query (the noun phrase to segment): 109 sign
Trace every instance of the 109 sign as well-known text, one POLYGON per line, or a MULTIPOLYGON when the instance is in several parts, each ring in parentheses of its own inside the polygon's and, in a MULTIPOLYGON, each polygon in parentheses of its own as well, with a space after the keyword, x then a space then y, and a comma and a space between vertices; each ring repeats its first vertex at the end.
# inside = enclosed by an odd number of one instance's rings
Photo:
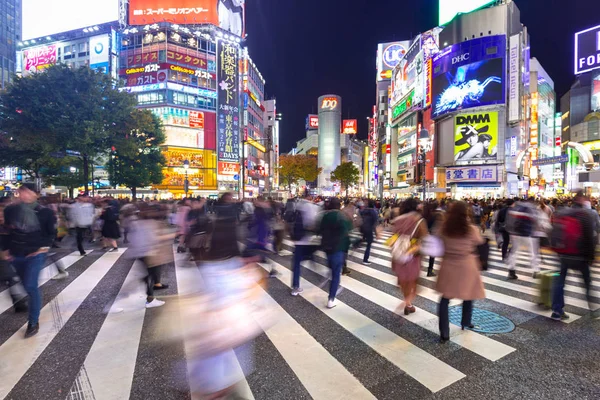
POLYGON ((324 110, 334 110, 337 108, 338 104, 338 100, 334 97, 327 97, 329 98, 324 98, 321 105, 321 109, 324 110))

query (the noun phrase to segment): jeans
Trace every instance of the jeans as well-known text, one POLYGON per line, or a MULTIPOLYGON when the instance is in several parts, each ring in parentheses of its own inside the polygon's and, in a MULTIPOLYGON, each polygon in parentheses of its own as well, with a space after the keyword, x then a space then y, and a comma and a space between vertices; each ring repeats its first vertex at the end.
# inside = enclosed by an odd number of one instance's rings
POLYGON ((327 254, 328 265, 331 270, 331 281, 329 295, 329 300, 334 300, 336 296, 339 287, 341 275, 341 271, 343 266, 344 258, 344 254, 342 251, 338 251, 338 252, 327 254))
POLYGON ((367 246, 364 255, 363 262, 368 262, 370 256, 371 248, 372 244, 374 240, 374 236, 373 232, 369 232, 364 234, 364 238, 367 243, 367 246))
POLYGON ((296 244, 295 247, 293 256, 292 283, 292 288, 296 289, 300 287, 301 266, 300 264, 305 258, 312 255, 317 250, 317 246, 313 245, 304 245, 296 244))
POLYGON ((568 259, 560 257, 560 273, 559 277, 555 279, 552 296, 552 311, 560 315, 564 314, 564 286, 568 270, 572 269, 581 271, 586 289, 586 293, 588 301, 590 300, 590 287, 591 283, 590 266, 589 262, 584 260, 568 259))
POLYGON ((85 251, 83 247, 84 233, 90 228, 85 228, 77 227, 76 230, 76 238, 77 248, 81 255, 85 255, 85 251))
POLYGON ((502 260, 505 261, 508 253, 508 249, 510 244, 510 234, 505 230, 501 232, 503 240, 502 247, 502 260))
MULTIPOLYGON (((438 314, 439 316, 439 324, 440 336, 445 339, 448 339, 450 336, 449 319, 449 311, 448 309, 450 300, 442 297, 439 304, 438 314)), ((471 325, 473 301, 463 301, 462 308, 462 316, 461 325, 464 327, 471 325)))
POLYGON ((433 272, 434 268, 435 261, 435 257, 429 257, 428 272, 428 274, 431 274, 433 272))
POLYGON ((38 322, 41 309, 41 294, 38 285, 39 274, 46 260, 46 252, 32 257, 15 257, 13 261, 13 265, 22 282, 23 285, 29 297, 29 324, 36 325, 38 322))
POLYGON ((154 267, 148 268, 148 276, 146 277, 147 289, 147 301, 150 302, 154 300, 154 296, 155 284, 160 283, 161 275, 161 266, 156 266, 154 267))

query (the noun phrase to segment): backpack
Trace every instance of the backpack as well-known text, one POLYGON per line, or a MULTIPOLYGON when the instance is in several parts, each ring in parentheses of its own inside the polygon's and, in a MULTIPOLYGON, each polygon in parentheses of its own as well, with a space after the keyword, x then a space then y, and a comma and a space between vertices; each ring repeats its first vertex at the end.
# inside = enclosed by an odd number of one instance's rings
POLYGON ((297 241, 302 240, 306 233, 306 230, 304 226, 303 216, 301 210, 296 210, 293 214, 293 220, 288 222, 292 223, 292 227, 290 232, 290 236, 293 241, 297 241))
POLYGON ((550 241, 550 245, 553 251, 560 255, 567 255, 576 256, 581 254, 581 243, 583 243, 583 228, 580 218, 575 214, 566 214, 564 215, 559 215, 554 218, 550 241))
POLYGON ((290 224, 294 222, 296 214, 296 208, 297 208, 295 204, 289 203, 291 204, 286 204, 286 208, 283 214, 283 219, 286 223, 290 223, 290 224))
POLYGON ((421 218, 417 223, 410 236, 405 234, 399 235, 392 245, 391 254, 394 261, 401 264, 405 264, 412 260, 415 254, 409 254, 409 250, 411 249, 413 237, 417 230, 423 219, 421 218))
POLYGON ((533 234, 535 223, 535 214, 529 207, 522 205, 516 205, 513 209, 508 212, 508 216, 507 229, 509 233, 524 237, 529 237, 533 234))
POLYGON ((341 239, 341 225, 339 211, 338 213, 336 222, 333 226, 328 226, 328 229, 322 232, 322 238, 321 247, 324 252, 328 254, 334 253, 339 247, 341 239))

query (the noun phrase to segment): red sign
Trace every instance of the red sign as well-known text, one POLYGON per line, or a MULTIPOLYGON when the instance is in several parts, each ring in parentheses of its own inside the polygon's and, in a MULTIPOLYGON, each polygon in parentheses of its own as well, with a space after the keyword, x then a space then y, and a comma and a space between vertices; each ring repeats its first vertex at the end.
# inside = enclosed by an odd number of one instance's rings
POLYGON ((343 120, 342 127, 343 125, 342 132, 344 134, 356 134, 357 132, 357 122, 356 118, 351 120, 343 120))
POLYGON ((30 73, 38 71, 47 68, 51 65, 55 64, 57 60, 57 45, 48 45, 46 46, 39 46, 31 49, 23 50, 24 64, 24 70, 30 73))
POLYGON ((239 174, 240 170, 240 164, 238 163, 223 162, 219 161, 218 164, 218 175, 234 176, 235 175, 239 174))
POLYGON ((557 137, 555 140, 555 145, 556 147, 560 147, 562 142, 561 141, 561 137, 557 137))
POLYGON ((129 25, 143 25, 162 22, 168 22, 178 24, 200 24, 207 23, 219 26, 219 20, 217 7, 219 2, 212 0, 130 0, 129 9, 129 25))
POLYGON ((194 111, 190 111, 189 114, 189 127, 192 128, 198 128, 203 130, 204 128, 204 113, 202 112, 194 111))
POLYGON ((319 126, 319 121, 318 116, 314 115, 310 115, 309 118, 309 128, 317 129, 319 126))
POLYGON ((429 107, 431 105, 432 101, 432 58, 429 58, 426 63, 426 85, 425 104, 425 108, 429 107))

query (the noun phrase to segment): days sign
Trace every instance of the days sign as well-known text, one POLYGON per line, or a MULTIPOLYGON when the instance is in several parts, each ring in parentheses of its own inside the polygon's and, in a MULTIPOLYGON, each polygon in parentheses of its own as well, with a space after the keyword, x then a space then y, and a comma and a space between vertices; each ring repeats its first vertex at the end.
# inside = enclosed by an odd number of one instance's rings
POLYGON ((351 120, 343 120, 342 125, 342 134, 357 134, 357 122, 356 118, 351 120))
POLYGON ((90 40, 89 46, 90 50, 90 68, 95 70, 102 69, 107 73, 109 69, 109 34, 91 37, 90 40))
POLYGON ((498 182, 498 167, 494 165, 492 166, 476 166, 454 167, 450 167, 446 168, 446 179, 447 183, 470 182, 498 182))
POLYGON ((467 163, 496 161, 497 157, 498 133, 498 112, 484 112, 473 114, 462 114, 455 116, 455 133, 454 137, 455 143, 454 149, 455 163, 467 163))
POLYGON ((245 32, 245 0, 216 1, 212 0, 129 0, 129 25, 144 25, 163 22, 168 22, 172 24, 187 25, 212 24, 237 36, 243 36, 245 32))
POLYGON ((204 129, 205 124, 204 123, 204 114, 203 112, 195 111, 189 111, 189 127, 192 128, 204 129))
POLYGON ((600 25, 575 33, 575 66, 574 71, 575 75, 581 74, 587 72, 600 68, 600 25))
POLYGON ((306 121, 306 130, 314 130, 318 129, 319 125, 319 122, 318 115, 316 115, 310 114, 312 115, 308 115, 306 121))
POLYGON ((520 74, 520 57, 521 53, 520 48, 520 35, 517 34, 510 37, 509 58, 509 97, 508 122, 510 123, 518 121, 520 116, 520 82, 519 78, 520 74))
POLYGON ((568 162, 569 161, 569 157, 567 154, 563 154, 559 156, 545 158, 534 160, 532 161, 532 165, 535 166, 539 166, 553 164, 563 164, 568 162))
POLYGON ((23 61, 24 75, 43 70, 56 63, 57 59, 57 45, 55 44, 50 45, 40 46, 24 50, 23 53, 23 61))
POLYGON ((494 0, 439 0, 439 26, 445 25, 454 19, 458 15, 464 13, 469 13, 494 2, 494 0))
POLYGON ((238 163, 223 162, 219 161, 218 164, 218 175, 232 176, 235 180, 235 176, 237 175, 239 180, 240 166, 240 164, 238 163))
POLYGON ((338 99, 335 97, 327 97, 322 100, 322 102, 320 108, 320 110, 327 110, 332 111, 336 109, 338 105, 338 99))
POLYGON ((504 88, 506 41, 505 35, 496 35, 469 40, 446 48, 433 58, 432 97, 432 117, 437 118, 448 113, 463 109, 495 104, 505 104, 505 92, 504 88))
POLYGON ((377 75, 376 77, 377 81, 383 81, 391 79, 393 69, 400 61, 410 46, 410 41, 401 41, 399 42, 391 42, 378 44, 377 55, 377 75))
POLYGON ((234 162, 239 162, 240 124, 240 108, 238 47, 235 44, 219 40, 217 43, 217 52, 219 61, 217 75, 218 98, 217 121, 217 139, 218 161, 234 162))

